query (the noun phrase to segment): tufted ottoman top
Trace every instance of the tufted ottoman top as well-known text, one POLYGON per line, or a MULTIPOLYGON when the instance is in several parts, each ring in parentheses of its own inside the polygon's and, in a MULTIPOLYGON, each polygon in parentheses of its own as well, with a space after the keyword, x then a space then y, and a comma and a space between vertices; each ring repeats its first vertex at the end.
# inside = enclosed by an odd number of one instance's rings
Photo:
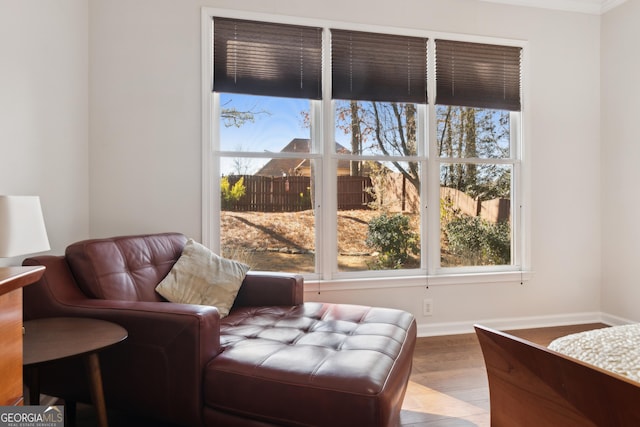
POLYGON ((205 404, 216 409, 256 418, 261 417, 266 421, 286 425, 355 425, 378 426, 388 425, 399 411, 410 371, 416 332, 414 317, 407 312, 391 309, 338 304, 307 303, 292 307, 240 308, 223 320, 221 328, 221 341, 224 351, 210 362, 205 372, 205 404))

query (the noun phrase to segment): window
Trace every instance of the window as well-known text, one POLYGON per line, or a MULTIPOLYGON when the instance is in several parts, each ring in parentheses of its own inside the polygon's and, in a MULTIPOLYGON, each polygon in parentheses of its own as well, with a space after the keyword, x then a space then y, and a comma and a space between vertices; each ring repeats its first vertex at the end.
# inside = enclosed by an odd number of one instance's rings
POLYGON ((278 17, 264 16, 264 22, 228 17, 229 12, 209 10, 203 15, 205 46, 209 46, 204 63, 211 76, 205 80, 204 208, 204 243, 226 255, 249 263, 254 269, 300 272, 307 278, 325 281, 378 277, 430 278, 452 274, 521 271, 523 262, 521 150, 521 45, 451 40, 414 31, 401 34, 396 30, 356 31, 343 24, 308 21, 282 23, 278 17))
POLYGON ((213 87, 216 94, 219 161, 220 214, 219 231, 222 255, 246 262, 254 269, 315 273, 315 241, 314 188, 315 161, 311 156, 315 150, 304 117, 309 117, 312 100, 321 98, 321 54, 322 30, 318 28, 215 17, 214 22, 214 66, 213 87))
POLYGON ((513 264, 512 191, 517 160, 513 149, 514 123, 521 106, 520 95, 521 48, 444 40, 436 40, 436 73, 437 95, 436 101, 438 158, 440 177, 440 258, 442 267, 508 266, 513 264))
POLYGON ((420 146, 419 126, 427 100, 427 38, 331 29, 331 76, 335 131, 338 150, 333 160, 337 185, 338 272, 421 269, 421 238, 422 218, 421 187, 422 164, 426 159, 424 145, 420 146))

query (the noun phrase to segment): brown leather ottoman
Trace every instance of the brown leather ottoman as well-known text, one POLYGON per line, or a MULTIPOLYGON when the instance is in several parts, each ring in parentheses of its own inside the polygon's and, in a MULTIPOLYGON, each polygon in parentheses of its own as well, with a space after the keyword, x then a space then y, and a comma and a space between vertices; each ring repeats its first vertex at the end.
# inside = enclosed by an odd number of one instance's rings
POLYGON ((205 424, 212 425, 350 426, 393 426, 399 424, 399 414, 410 374, 416 335, 416 324, 412 315, 401 310, 337 304, 306 303, 295 307, 242 308, 231 313, 222 323, 221 330, 221 341, 224 351, 209 363, 204 373, 205 424), (257 421, 248 423, 247 417, 257 421))

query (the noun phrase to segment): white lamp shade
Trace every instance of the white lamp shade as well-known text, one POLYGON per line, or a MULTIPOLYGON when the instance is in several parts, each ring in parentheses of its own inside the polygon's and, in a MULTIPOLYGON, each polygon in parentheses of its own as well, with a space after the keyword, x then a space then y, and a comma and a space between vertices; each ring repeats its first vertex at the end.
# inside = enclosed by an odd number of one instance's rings
POLYGON ((7 258, 51 250, 49 243, 39 198, 38 196, 0 196, 0 258, 7 258))

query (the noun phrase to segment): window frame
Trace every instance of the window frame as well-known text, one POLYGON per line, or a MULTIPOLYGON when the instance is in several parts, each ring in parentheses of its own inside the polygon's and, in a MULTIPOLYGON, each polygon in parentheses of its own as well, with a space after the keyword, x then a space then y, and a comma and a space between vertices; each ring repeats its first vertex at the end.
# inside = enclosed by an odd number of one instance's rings
MULTIPOLYGON (((329 272, 331 280, 362 280, 405 277, 426 276, 428 271, 428 239, 422 239, 422 231, 427 229, 427 205, 425 201, 428 194, 427 187, 428 179, 420 179, 420 225, 421 229, 420 250, 420 259, 421 263, 420 268, 391 270, 366 270, 354 272, 342 272, 337 270, 337 265, 333 262, 329 272)), ((374 155, 360 155, 331 153, 331 162, 334 168, 339 160, 367 160, 385 162, 391 160, 398 160, 404 162, 417 162, 421 171, 421 177, 426 178, 429 165, 426 146, 419 144, 417 154, 409 157, 374 155)), ((415 104, 417 108, 417 138, 419 142, 427 139, 427 105, 421 104, 415 104)), ((336 197, 327 197, 332 204, 329 208, 331 212, 325 215, 330 218, 332 229, 332 241, 337 243, 337 236, 333 236, 337 222, 337 202, 336 197)), ((331 120, 332 126, 329 135, 334 136, 336 130, 333 121, 335 117, 335 100, 329 99, 331 106, 331 120)), ((336 261, 337 257, 335 252, 329 257, 332 261, 336 261)), ((332 177, 336 177, 337 173, 335 169, 331 169, 332 177)), ((328 194, 336 195, 336 190, 328 194)), ((330 181, 335 184, 335 178, 330 181)))
POLYGON ((213 28, 212 21, 214 16, 288 24, 316 26, 323 28, 323 44, 329 46, 331 28, 357 31, 385 33, 428 38, 428 104, 420 105, 419 123, 427 140, 422 140, 424 153, 410 159, 419 161, 422 170, 421 191, 421 230, 440 230, 439 168, 442 162, 437 155, 435 88, 435 39, 516 46, 522 48, 521 77, 522 110, 511 114, 511 157, 509 161, 513 166, 512 189, 512 264, 503 266, 440 267, 440 239, 421 239, 421 265, 420 269, 379 271, 339 272, 335 266, 337 236, 336 232, 337 210, 335 168, 339 156, 333 148, 334 122, 334 103, 331 97, 331 49, 323 50, 323 100, 311 100, 312 132, 310 136, 312 143, 320 144, 319 151, 308 155, 318 162, 315 208, 318 215, 316 225, 316 244, 320 235, 330 243, 316 246, 316 274, 304 274, 306 285, 312 289, 347 290, 460 284, 523 283, 531 277, 530 250, 530 210, 527 203, 530 193, 530 168, 526 142, 528 132, 525 119, 528 103, 528 50, 526 41, 491 37, 342 22, 203 7, 201 11, 202 103, 202 243, 215 251, 220 251, 219 227, 221 206, 218 194, 220 175, 218 156, 223 155, 247 156, 244 152, 216 151, 216 141, 219 137, 219 121, 220 107, 217 94, 213 92, 213 28))

